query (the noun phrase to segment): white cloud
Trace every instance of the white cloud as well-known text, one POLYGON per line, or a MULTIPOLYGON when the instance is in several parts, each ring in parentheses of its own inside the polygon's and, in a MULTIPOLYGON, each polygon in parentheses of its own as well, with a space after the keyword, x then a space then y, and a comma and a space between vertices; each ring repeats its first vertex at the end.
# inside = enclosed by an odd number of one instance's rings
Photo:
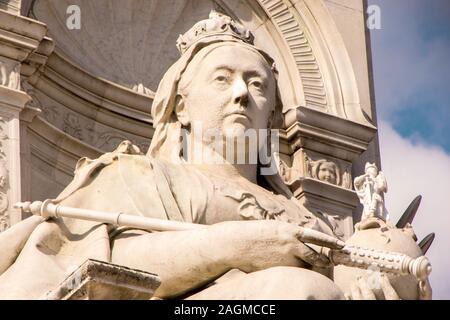
POLYGON ((438 147, 425 144, 423 142, 404 139, 387 123, 382 121, 379 125, 380 145, 382 164, 382 169, 388 180, 388 192, 386 196, 386 204, 393 222, 397 222, 401 215, 415 196, 421 194, 423 198, 418 212, 413 222, 413 227, 420 241, 423 237, 432 232, 436 232, 436 237, 427 255, 431 261, 433 269, 430 280, 433 288, 433 299, 450 299, 450 255, 449 251, 450 239, 450 155, 438 147))

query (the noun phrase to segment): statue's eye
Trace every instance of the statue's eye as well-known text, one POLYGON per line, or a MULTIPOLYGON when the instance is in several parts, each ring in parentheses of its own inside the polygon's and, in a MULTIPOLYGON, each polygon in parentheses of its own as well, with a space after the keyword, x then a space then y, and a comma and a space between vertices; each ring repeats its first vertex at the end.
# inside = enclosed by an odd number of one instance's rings
POLYGON ((261 89, 263 87, 263 83, 260 81, 256 80, 252 80, 251 82, 250 80, 249 86, 251 86, 257 89, 261 89))
POLYGON ((228 82, 229 77, 228 77, 224 75, 220 75, 216 77, 215 80, 216 81, 221 83, 225 83, 228 82))

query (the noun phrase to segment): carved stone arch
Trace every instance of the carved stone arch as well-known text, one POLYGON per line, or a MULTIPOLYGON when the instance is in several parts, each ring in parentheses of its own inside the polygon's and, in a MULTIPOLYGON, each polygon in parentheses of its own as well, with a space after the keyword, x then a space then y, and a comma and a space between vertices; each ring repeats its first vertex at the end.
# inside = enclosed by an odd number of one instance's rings
POLYGON ((303 19, 306 23, 305 29, 308 34, 313 52, 317 52, 316 57, 322 71, 327 92, 329 98, 328 102, 333 109, 335 114, 346 119, 365 124, 369 123, 363 113, 360 101, 359 92, 354 70, 351 60, 341 34, 338 29, 334 20, 330 13, 326 7, 323 0, 304 0, 296 2, 297 11, 300 15, 304 15, 303 19), (305 10, 302 9, 304 5, 305 10))
MULTIPOLYGON (((352 65, 343 40, 323 0, 205 0, 204 6, 219 7, 254 32, 256 44, 274 56, 280 70, 280 84, 285 111, 300 106, 310 108, 360 123, 368 124, 362 112, 352 65)), ((28 13, 35 18, 41 18, 42 12, 38 12, 37 16, 33 14, 33 7, 46 8, 50 14, 43 17, 49 27, 50 35, 55 32, 57 52, 73 50, 78 51, 82 42, 71 48, 63 38, 79 37, 74 31, 68 32, 63 19, 65 12, 62 7, 73 2, 63 1, 57 4, 52 1, 39 0, 34 2, 24 1, 23 8, 31 9, 28 13)), ((99 61, 85 56, 90 65, 78 64, 88 71, 92 70, 94 74, 121 84, 130 84, 134 76, 127 74, 122 77, 105 70, 106 66, 98 69, 96 65, 99 61)), ((100 6, 89 6, 88 10, 84 8, 89 2, 81 0, 74 2, 80 4, 83 9, 83 19, 92 19, 100 6)), ((98 32, 97 38, 81 37, 87 49, 90 41, 106 41, 98 39, 98 32)), ((80 62, 79 57, 73 57, 69 54, 70 62, 80 62)), ((118 69, 121 63, 132 66, 125 61, 118 60, 116 65, 118 69)), ((155 78, 150 89, 156 89, 157 79, 155 78)), ((145 30, 130 26, 134 30, 141 32, 145 30)), ((168 58, 173 60, 176 55, 171 53, 168 58)), ((182 28, 178 28, 177 32, 182 32, 182 28)), ((110 2, 104 0, 105 6, 110 2)), ((147 23, 141 19, 139 23, 147 23)), ((114 29, 113 25, 106 29, 114 29)), ((159 3, 157 0, 150 3, 159 3)), ((174 21, 180 25, 179 21, 174 21)))
POLYGON ((369 124, 363 114, 359 97, 357 84, 352 64, 343 40, 329 12, 322 0, 299 0, 295 1, 283 0, 260 0, 256 2, 251 0, 241 1, 235 1, 219 0, 228 14, 255 32, 256 44, 262 47, 274 56, 281 70, 281 79, 282 95, 285 111, 300 106, 310 108, 359 123, 369 124))

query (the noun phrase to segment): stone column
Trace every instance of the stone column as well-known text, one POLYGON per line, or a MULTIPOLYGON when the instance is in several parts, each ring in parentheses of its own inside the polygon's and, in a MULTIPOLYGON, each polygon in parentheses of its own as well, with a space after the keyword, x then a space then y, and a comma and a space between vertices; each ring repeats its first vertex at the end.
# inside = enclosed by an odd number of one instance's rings
POLYGON ((11 225, 21 220, 20 212, 12 207, 14 203, 21 200, 20 162, 20 131, 19 114, 29 100, 29 95, 16 89, 6 87, 2 85, 0 88, 0 204, 0 231, 4 230, 11 225))
POLYGON ((22 219, 21 212, 13 208, 13 204, 21 200, 21 193, 20 124, 20 116, 30 98, 21 88, 20 83, 21 65, 28 59, 33 56, 33 52, 37 50, 47 31, 45 25, 31 19, 19 16, 20 6, 20 1, 10 0, 0 0, 0 232, 22 219))

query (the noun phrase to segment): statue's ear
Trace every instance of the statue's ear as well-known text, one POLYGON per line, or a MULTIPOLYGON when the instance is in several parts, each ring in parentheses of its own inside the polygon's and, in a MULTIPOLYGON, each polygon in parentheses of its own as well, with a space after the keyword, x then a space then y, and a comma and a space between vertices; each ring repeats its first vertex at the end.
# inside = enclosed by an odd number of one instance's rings
POLYGON ((175 112, 177 117, 181 124, 185 127, 189 126, 190 122, 189 116, 182 96, 181 95, 177 95, 176 97, 175 106, 175 112))

